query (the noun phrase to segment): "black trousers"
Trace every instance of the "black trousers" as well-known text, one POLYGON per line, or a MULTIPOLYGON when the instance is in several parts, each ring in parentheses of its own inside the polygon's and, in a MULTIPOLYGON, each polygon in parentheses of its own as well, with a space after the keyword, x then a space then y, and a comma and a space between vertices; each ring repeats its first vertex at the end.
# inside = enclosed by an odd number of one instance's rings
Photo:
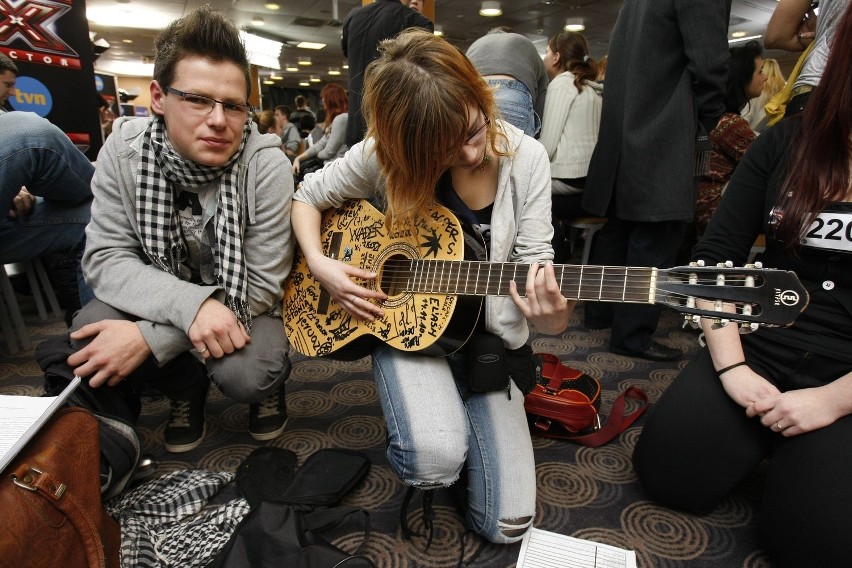
MULTIPOLYGON (((673 266, 689 223, 679 221, 657 222, 638 222, 609 217, 607 222, 597 234, 591 263, 596 265, 669 268, 673 266)), ((587 303, 585 307, 585 318, 590 327, 612 327, 610 346, 638 350, 647 348, 658 325, 661 309, 654 305, 636 304, 587 303)))
MULTIPOLYGON (((745 410, 728 397, 714 369, 707 349, 700 352, 662 396, 649 415, 633 454, 634 468, 644 488, 654 499, 667 506, 698 512, 709 512, 750 472, 766 458, 768 465, 763 497, 760 507, 760 530, 764 545, 778 566, 815 567, 848 565, 852 548, 848 537, 852 532, 852 517, 848 514, 852 501, 852 416, 848 415, 828 426, 815 431, 787 438, 761 425, 758 418, 747 418, 745 410)), ((743 342, 749 366, 784 391, 822 385, 852 371, 852 364, 772 343, 757 336, 746 336, 743 342)))

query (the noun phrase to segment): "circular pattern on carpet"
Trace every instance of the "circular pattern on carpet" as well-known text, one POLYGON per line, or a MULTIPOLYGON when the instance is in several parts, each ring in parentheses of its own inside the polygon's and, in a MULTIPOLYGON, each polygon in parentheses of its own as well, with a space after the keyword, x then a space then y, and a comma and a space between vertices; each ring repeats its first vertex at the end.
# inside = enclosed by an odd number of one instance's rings
POLYGON ((571 463, 547 462, 536 465, 537 494, 539 502, 546 502, 561 507, 581 507, 594 501, 598 494, 599 488, 596 480, 586 471, 571 463))
POLYGON ((353 406, 377 403, 379 400, 377 391, 374 380, 350 380, 334 385, 326 395, 336 402, 340 404, 353 406))
POLYGON ((290 381, 314 382, 327 381, 336 375, 339 371, 334 361, 320 358, 310 358, 298 362, 293 365, 289 378, 290 381))
POLYGON ((336 446, 352 449, 365 449, 384 444, 386 434, 385 421, 382 417, 360 416, 349 416, 331 424, 328 430, 329 435, 336 446))
POLYGON ((325 391, 303 389, 289 393, 286 397, 287 410, 289 417, 311 417, 322 416, 332 414, 339 414, 349 409, 338 407, 325 391))
POLYGON ((315 430, 301 429, 297 429, 291 430, 287 429, 281 436, 270 442, 270 445, 290 450, 297 454, 301 463, 308 456, 320 449, 328 447, 338 447, 325 432, 315 430))
POLYGON ((225 447, 220 447, 210 451, 197 460, 197 467, 207 469, 214 472, 226 471, 234 473, 239 466, 251 452, 255 450, 258 446, 249 444, 231 444, 225 447))
POLYGON ((643 549, 661 557, 682 560, 692 559, 702 555, 707 547, 710 539, 705 527, 691 515, 676 512, 647 501, 637 501, 626 506, 621 515, 621 523, 625 534, 643 543, 643 549))
POLYGON ((618 445, 593 448, 581 448, 576 452, 574 460, 577 466, 585 468, 588 473, 596 479, 610 483, 631 483, 637 479, 630 459, 618 445))

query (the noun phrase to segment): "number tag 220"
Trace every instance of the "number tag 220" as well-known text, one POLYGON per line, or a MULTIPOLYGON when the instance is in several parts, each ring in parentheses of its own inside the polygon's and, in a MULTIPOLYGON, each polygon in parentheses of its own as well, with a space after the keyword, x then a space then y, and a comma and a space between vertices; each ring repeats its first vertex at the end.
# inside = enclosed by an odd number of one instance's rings
POLYGON ((847 252, 852 252, 852 213, 830 212, 822 212, 815 219, 802 241, 802 245, 809 247, 847 252))

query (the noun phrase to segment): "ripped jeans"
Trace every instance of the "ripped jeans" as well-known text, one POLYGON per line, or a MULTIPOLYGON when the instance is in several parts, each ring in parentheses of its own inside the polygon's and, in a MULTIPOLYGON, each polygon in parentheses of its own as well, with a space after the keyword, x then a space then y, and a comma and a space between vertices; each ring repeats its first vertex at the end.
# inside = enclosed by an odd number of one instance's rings
MULTIPOLYGON (((373 353, 373 370, 389 434, 388 461, 403 483, 422 488, 446 487, 458 480, 462 467, 466 467, 468 475, 468 527, 495 544, 519 541, 530 527, 535 513, 536 478, 533 450, 521 393, 512 382, 510 400, 506 390, 471 395, 465 402, 466 381, 454 377, 449 359, 406 353, 381 345, 373 353)), ((464 357, 453 357, 452 365, 458 374, 464 370, 464 357)))

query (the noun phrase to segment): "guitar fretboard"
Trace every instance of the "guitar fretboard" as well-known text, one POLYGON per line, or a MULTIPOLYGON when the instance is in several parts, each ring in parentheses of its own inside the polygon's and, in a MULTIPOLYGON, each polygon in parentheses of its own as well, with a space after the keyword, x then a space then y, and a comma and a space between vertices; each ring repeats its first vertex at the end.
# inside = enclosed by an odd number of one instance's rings
MULTIPOLYGON (((420 293, 477 296, 509 296, 509 282, 515 280, 520 295, 524 296, 524 288, 529 265, 521 263, 499 263, 471 261, 412 260, 399 266, 386 268, 395 272, 389 280, 397 284, 397 290, 420 293)), ((655 303, 657 268, 643 268, 578 265, 554 265, 556 277, 562 293, 567 298, 580 300, 636 303, 655 303)))

